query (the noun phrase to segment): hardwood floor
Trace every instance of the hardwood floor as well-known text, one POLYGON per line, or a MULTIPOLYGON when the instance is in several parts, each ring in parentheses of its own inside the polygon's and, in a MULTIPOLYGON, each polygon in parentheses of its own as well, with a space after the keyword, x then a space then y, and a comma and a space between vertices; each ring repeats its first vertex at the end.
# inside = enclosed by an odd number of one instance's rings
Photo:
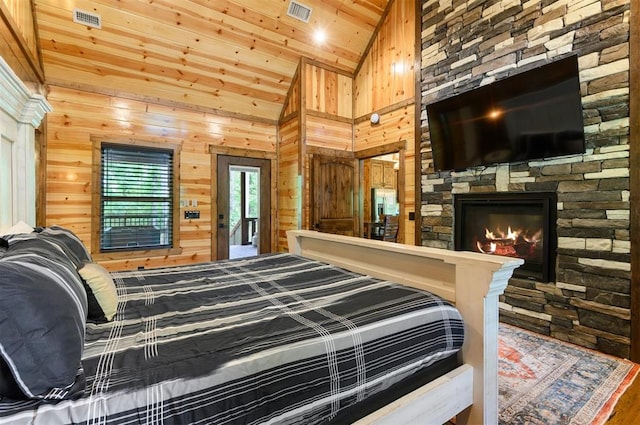
POLYGON ((606 424, 607 425, 621 425, 640 424, 640 375, 638 375, 633 383, 622 396, 618 402, 606 424))

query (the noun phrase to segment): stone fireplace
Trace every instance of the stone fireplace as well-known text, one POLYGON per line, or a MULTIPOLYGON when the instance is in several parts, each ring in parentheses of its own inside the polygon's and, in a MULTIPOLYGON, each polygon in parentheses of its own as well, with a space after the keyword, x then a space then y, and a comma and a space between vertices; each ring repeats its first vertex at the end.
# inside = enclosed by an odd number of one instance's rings
POLYGON ((556 194, 552 192, 526 193, 499 193, 459 194, 454 196, 454 249, 479 252, 489 255, 499 255, 521 258, 526 262, 514 272, 513 276, 540 282, 549 282, 555 280, 555 268, 557 241, 556 230, 556 194))
POLYGON ((557 196, 556 210, 557 254, 549 276, 540 280, 517 276, 512 278, 500 301, 500 317, 502 321, 617 356, 629 357, 631 341, 631 285, 631 280, 629 130, 629 0, 619 1, 566 2, 561 0, 492 2, 451 2, 424 0, 421 5, 420 170, 420 245, 457 250, 455 220, 459 210, 454 201, 465 195, 480 195, 552 192, 557 196), (559 59, 570 54, 578 54, 586 152, 580 155, 471 168, 463 171, 435 172, 425 105, 559 59))

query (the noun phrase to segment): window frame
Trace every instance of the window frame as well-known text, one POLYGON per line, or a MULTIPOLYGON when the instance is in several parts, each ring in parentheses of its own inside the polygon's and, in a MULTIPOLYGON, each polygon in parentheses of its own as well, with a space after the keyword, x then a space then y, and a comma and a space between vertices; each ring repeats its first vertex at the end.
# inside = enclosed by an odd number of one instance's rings
POLYGON ((91 253, 93 258, 97 260, 121 260, 127 258, 138 258, 177 255, 181 253, 179 236, 180 232, 180 157, 181 145, 177 143, 165 142, 156 142, 133 139, 125 139, 121 138, 113 139, 92 136, 92 186, 91 253), (134 249, 120 249, 112 251, 101 251, 100 242, 101 222, 100 218, 101 210, 102 184, 102 143, 110 145, 137 146, 153 149, 173 150, 173 177, 172 200, 172 247, 166 248, 134 249))

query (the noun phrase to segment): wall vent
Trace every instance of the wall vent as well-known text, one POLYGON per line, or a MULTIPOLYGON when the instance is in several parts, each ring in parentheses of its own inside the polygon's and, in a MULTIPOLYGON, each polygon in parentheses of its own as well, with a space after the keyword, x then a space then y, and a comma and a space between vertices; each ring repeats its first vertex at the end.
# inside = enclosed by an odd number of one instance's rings
POLYGON ((304 5, 293 0, 291 0, 288 9, 287 14, 292 17, 308 24, 312 10, 311 7, 304 5))
POLYGON ((73 22, 89 26, 94 28, 101 29, 101 19, 100 15, 99 15, 78 9, 73 9, 73 22))

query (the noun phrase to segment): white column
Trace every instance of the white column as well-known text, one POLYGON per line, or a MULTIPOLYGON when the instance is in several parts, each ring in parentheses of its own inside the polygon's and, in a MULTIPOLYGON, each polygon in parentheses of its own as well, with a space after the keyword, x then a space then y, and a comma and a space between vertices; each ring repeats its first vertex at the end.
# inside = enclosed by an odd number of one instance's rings
POLYGON ((31 225, 35 224, 36 181, 35 146, 35 130, 40 124, 46 113, 52 111, 51 106, 43 96, 37 93, 32 93, 0 56, 0 165, 3 169, 0 173, 0 217, 0 230, 9 227, 16 222, 21 220, 31 225))

